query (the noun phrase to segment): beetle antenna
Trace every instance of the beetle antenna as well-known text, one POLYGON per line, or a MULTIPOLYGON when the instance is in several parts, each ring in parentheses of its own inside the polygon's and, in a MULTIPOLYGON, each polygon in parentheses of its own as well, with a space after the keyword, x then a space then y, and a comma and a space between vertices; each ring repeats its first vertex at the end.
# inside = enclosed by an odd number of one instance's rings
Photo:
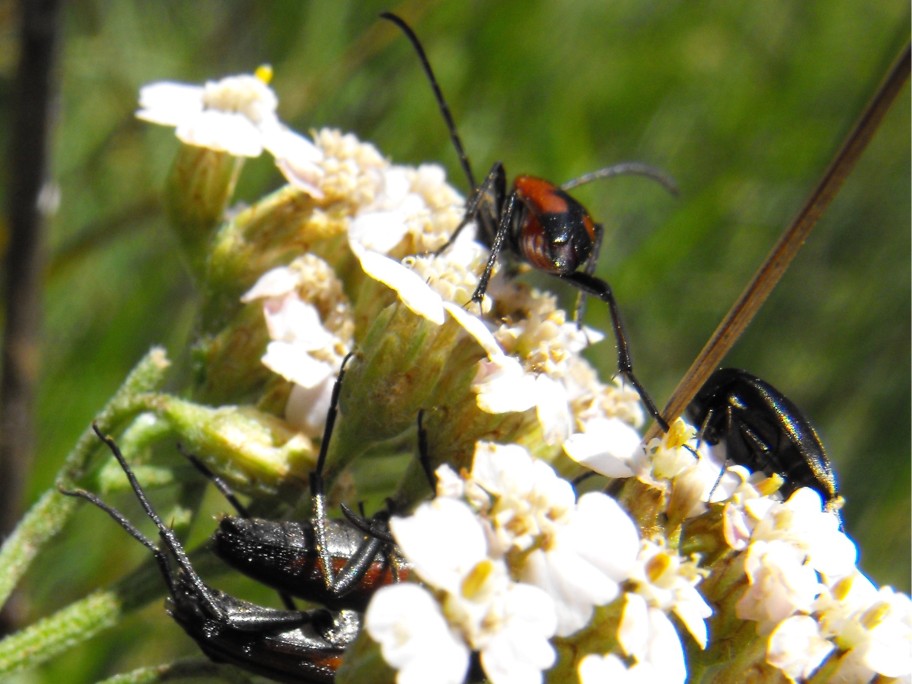
POLYGON ((461 164, 469 182, 470 187, 474 190, 477 186, 470 164, 457 131, 456 126, 425 52, 417 36, 404 20, 392 12, 383 12, 378 16, 395 24, 403 31, 414 47, 417 53, 435 95, 441 112, 445 120, 453 143, 456 149, 461 164))
POLYGON ((680 193, 675 181, 669 174, 653 166, 638 162, 623 162, 587 173, 575 179, 565 182, 560 186, 562 190, 568 191, 579 186, 599 179, 622 175, 636 175, 643 176, 657 182, 671 194, 676 196, 680 193))
POLYGON ((235 510, 241 518, 249 519, 252 517, 249 511, 240 501, 236 496, 228 483, 214 472, 196 456, 185 450, 182 444, 178 443, 177 447, 180 452, 204 477, 210 481, 235 510))
MULTIPOLYGON (((93 422, 92 429, 103 443, 107 446, 123 470, 142 508, 158 529, 160 538, 173 556, 176 563, 186 575, 188 581, 197 590, 198 594, 215 616, 222 612, 211 592, 193 568, 187 554, 174 531, 166 525, 153 507, 146 494, 115 441, 107 435, 93 422)), ((117 519, 128 533, 148 547, 146 543, 132 532, 130 528, 117 519)), ((155 555, 161 565, 164 561, 164 553, 155 555)), ((108 511, 107 507, 101 505, 102 509, 108 511)), ((166 578, 169 573, 165 572, 166 578)))

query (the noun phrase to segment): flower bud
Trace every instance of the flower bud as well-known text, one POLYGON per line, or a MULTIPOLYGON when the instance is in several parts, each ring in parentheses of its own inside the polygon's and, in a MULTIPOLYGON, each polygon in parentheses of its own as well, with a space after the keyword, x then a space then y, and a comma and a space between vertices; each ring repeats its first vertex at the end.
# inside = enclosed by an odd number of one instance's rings
POLYGON ((178 238, 185 258, 192 273, 199 283, 203 281, 210 242, 233 193, 242 160, 224 152, 186 144, 180 146, 167 181, 166 192, 166 205, 172 228, 178 238))
POLYGON ((168 421, 174 431, 180 434, 186 448, 233 486, 252 495, 273 496, 285 485, 299 478, 303 491, 307 472, 312 469, 315 459, 313 446, 307 437, 289 428, 284 421, 248 406, 231 406, 211 408, 166 395, 157 395, 154 402, 156 413, 168 421))

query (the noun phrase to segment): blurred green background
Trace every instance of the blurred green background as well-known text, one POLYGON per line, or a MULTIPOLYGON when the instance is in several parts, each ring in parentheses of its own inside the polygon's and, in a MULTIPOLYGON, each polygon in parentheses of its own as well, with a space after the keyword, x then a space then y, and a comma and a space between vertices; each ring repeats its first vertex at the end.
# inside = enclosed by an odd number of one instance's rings
MULTIPOLYGON (((424 42, 479 177, 497 159, 512 173, 536 174, 560 182, 612 163, 632 159, 662 166, 676 178, 682 191, 676 200, 648 181, 628 177, 598 182, 574 192, 608 229, 598 273, 612 284, 626 320, 639 377, 662 405, 703 343, 812 188, 893 58, 909 36, 909 5, 905 1, 713 2, 418 2, 126 2, 83 0, 64 11, 61 96, 54 162, 62 200, 52 226, 38 423, 39 452, 26 496, 30 502, 51 484, 66 452, 135 362, 152 344, 164 344, 176 360, 183 356, 193 324, 195 294, 165 227, 158 196, 177 145, 170 131, 133 120, 139 86, 160 79, 198 82, 272 63, 282 118, 301 131, 326 125, 353 131, 401 164, 438 160, 452 172, 456 187, 467 190, 437 107, 412 49, 397 29, 375 18, 385 8, 404 15, 424 42)), ((726 361, 767 379, 796 402, 817 425, 842 482, 847 530, 861 545, 861 567, 877 582, 910 590, 910 117, 908 88, 774 295, 726 361)), ((24 586, 29 615, 34 620, 121 576, 143 559, 145 553, 96 511, 82 511, 56 546, 38 559, 24 586)), ((196 649, 156 602, 138 618, 16 681, 87 681, 196 649)), ((18 35, 9 3, 0 13, 0 107, 7 122, 18 35)), ((239 197, 251 201, 281 182, 268 159, 246 166, 239 197)), ((615 354, 609 339, 590 355, 607 375, 614 371, 615 354)), ((607 330, 605 312, 593 302, 588 323, 607 330)))

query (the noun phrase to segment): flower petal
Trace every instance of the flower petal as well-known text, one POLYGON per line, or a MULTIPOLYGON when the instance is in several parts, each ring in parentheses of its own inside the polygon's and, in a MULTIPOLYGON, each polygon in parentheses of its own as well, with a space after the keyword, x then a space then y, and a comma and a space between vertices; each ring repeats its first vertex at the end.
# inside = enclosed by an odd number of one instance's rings
POLYGON ((402 303, 415 313, 438 325, 442 325, 445 319, 442 298, 435 292, 415 273, 398 262, 377 252, 370 251, 355 240, 349 240, 350 246, 366 274, 396 291, 402 303))
POLYGON ((459 684, 464 680, 469 662, 469 650, 461 638, 449 627, 437 603, 425 589, 414 584, 403 583, 381 588, 372 599, 365 614, 365 628, 372 639, 380 644, 384 660, 398 670, 397 683, 402 684, 459 684))

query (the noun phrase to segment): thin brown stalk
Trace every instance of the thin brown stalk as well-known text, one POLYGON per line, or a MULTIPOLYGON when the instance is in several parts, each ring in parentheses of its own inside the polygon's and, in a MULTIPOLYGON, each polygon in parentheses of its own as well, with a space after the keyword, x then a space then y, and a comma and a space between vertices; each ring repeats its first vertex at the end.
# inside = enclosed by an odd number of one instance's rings
MULTIPOLYGON (((910 70, 910 47, 908 44, 887 72, 886 76, 839 150, 816 188, 767 256, 745 289, 718 326, 694 361, 673 393, 662 414, 670 422, 682 414, 693 398, 742 334, 781 278, 816 224, 839 190, 877 130, 881 121, 908 79, 910 70)), ((646 436, 647 440, 659 435, 659 427, 653 424, 646 436)))

